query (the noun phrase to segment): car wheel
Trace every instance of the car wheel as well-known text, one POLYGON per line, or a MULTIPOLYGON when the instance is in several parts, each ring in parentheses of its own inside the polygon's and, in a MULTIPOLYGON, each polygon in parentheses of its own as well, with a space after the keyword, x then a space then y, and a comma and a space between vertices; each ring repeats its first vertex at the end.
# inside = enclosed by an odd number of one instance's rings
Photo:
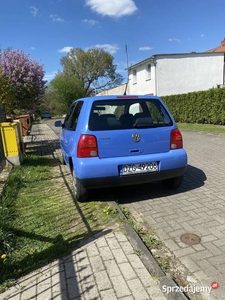
POLYGON ((77 201, 82 202, 86 201, 88 197, 88 193, 87 189, 86 189, 80 184, 79 180, 77 180, 74 170, 73 171, 73 182, 74 196, 77 201))
POLYGON ((181 176, 179 176, 177 177, 164 180, 162 180, 162 183, 165 188, 171 189, 175 189, 179 187, 182 183, 183 179, 183 175, 181 176))

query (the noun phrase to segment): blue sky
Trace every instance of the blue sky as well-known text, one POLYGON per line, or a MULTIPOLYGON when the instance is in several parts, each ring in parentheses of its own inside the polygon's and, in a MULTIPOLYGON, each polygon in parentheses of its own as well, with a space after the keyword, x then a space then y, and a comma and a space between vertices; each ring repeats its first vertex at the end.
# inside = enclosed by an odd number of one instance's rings
POLYGON ((44 65, 47 80, 52 79, 57 71, 62 69, 59 58, 66 55, 70 48, 78 48, 86 49, 98 47, 110 52, 114 57, 114 62, 118 65, 117 70, 126 78, 126 73, 125 69, 127 65, 125 50, 125 43, 128 47, 128 56, 129 66, 147 58, 155 54, 186 53, 194 51, 202 52, 218 46, 225 37, 225 0, 190 0, 184 1, 176 0, 50 0, 1 0, 0 7, 0 46, 3 51, 8 47, 29 52, 31 58, 37 60, 44 65))

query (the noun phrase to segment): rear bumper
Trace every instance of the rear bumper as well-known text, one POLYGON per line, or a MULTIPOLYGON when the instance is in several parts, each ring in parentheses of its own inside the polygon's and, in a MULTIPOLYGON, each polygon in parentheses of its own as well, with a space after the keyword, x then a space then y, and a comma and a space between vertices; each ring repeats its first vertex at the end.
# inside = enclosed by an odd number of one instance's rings
POLYGON ((77 179, 82 185, 83 186, 88 189, 108 187, 119 186, 134 185, 158 181, 175 177, 181 176, 185 171, 186 167, 183 167, 179 168, 163 171, 148 173, 141 174, 137 174, 122 176, 101 177, 95 178, 89 178, 81 179, 77 178, 77 179))

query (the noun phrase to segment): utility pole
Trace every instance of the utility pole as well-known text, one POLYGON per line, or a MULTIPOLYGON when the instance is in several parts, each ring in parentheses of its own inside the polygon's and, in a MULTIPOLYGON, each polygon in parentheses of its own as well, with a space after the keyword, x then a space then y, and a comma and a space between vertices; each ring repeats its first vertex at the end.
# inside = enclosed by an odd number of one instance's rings
POLYGON ((127 88, 129 80, 129 76, 128 63, 128 47, 126 43, 125 45, 125 52, 126 56, 127 68, 127 81, 124 93, 125 96, 126 94, 127 88))
POLYGON ((128 47, 126 43, 125 45, 125 50, 126 56, 127 66, 127 70, 128 68, 128 47))

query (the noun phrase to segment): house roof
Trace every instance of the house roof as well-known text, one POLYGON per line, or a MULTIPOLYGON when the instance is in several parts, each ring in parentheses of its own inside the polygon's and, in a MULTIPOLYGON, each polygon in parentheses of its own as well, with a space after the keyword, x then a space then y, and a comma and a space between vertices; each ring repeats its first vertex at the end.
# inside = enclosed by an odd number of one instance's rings
POLYGON ((205 52, 225 52, 225 37, 224 40, 221 41, 221 45, 212 49, 211 49, 205 52))

